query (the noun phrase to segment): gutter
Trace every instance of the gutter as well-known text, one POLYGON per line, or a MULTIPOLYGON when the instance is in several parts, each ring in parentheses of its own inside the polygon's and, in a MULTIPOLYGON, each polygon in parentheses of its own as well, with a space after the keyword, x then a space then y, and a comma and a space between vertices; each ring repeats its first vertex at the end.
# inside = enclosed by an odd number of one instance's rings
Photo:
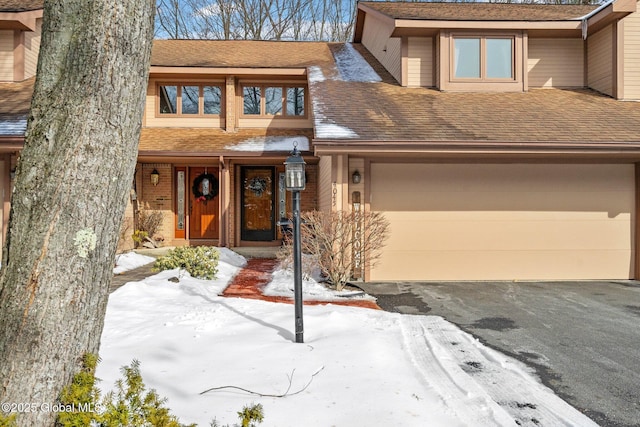
POLYGON ((586 40, 588 35, 588 19, 594 16, 598 13, 606 8, 617 0, 609 0, 588 14, 581 17, 572 19, 573 20, 580 20, 582 28, 582 36, 583 40, 586 40))
MULTIPOLYGON (((179 158, 211 158, 223 156, 227 159, 242 158, 269 158, 278 159, 289 156, 290 152, 264 151, 217 151, 213 152, 181 151, 166 151, 140 150, 138 153, 138 157, 179 158)), ((302 154, 308 156, 313 156, 313 151, 303 151, 302 154)))
POLYGON ((505 148, 505 146, 514 148, 525 147, 554 147, 593 148, 597 147, 604 148, 609 148, 614 147, 640 150, 640 139, 635 141, 614 141, 608 142, 598 141, 577 142, 565 141, 504 141, 472 140, 374 140, 323 140, 313 139, 313 145, 315 148, 322 147, 329 147, 355 149, 359 147, 384 147, 398 150, 399 147, 466 147, 483 148, 498 147, 505 148))
POLYGON ((551 142, 503 142, 469 141, 432 142, 426 141, 395 141, 391 144, 381 141, 359 141, 345 144, 345 141, 314 141, 315 156, 319 156, 335 154, 346 154, 366 156, 410 156, 415 155, 438 156, 450 156, 471 155, 475 156, 498 155, 542 155, 565 156, 586 156, 591 157, 608 156, 640 159, 640 141, 624 142, 606 142, 576 143, 555 141, 551 142))

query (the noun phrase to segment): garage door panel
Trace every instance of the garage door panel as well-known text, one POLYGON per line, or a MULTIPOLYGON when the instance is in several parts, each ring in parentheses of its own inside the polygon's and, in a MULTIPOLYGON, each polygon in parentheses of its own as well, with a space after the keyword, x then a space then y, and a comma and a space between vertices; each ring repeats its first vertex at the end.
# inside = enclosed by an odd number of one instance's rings
POLYGON ((616 216, 620 214, 630 214, 630 208, 633 204, 633 194, 618 189, 610 191, 555 192, 528 191, 524 194, 520 192, 492 191, 474 192, 458 192, 426 191, 408 192, 398 188, 395 192, 376 192, 371 201, 376 210, 387 211, 422 211, 453 213, 468 212, 472 214, 487 212, 505 212, 509 215, 519 213, 571 212, 586 213, 593 212, 600 213, 604 212, 609 216, 616 216))
POLYGON ((610 165, 566 165, 562 164, 546 165, 542 168, 535 164, 489 164, 485 165, 473 164, 431 164, 426 170, 423 164, 404 164, 400 167, 396 164, 374 164, 376 191, 391 193, 401 191, 413 193, 432 188, 444 192, 474 192, 483 191, 494 192, 498 187, 501 191, 522 192, 531 191, 531 182, 535 180, 537 189, 550 192, 618 191, 617 182, 628 178, 628 169, 624 165, 619 169, 612 169, 610 165), (400 188, 395 184, 399 181, 404 183, 400 188))
MULTIPOLYGON (((393 220, 387 245, 390 250, 405 248, 407 241, 418 240, 421 248, 432 250, 453 250, 462 246, 468 250, 521 250, 525 249, 540 250, 548 249, 561 250, 629 249, 631 245, 631 232, 629 222, 613 221, 596 224, 592 221, 441 221, 427 223, 423 220, 404 223, 393 220), (593 231, 594 227, 598 229, 597 235, 593 231)), ((394 216, 387 216, 390 220, 394 216)))
POLYGON ((631 255, 630 251, 575 251, 572 259, 566 259, 561 251, 445 251, 400 251, 391 253, 376 265, 376 280, 444 280, 576 280, 576 272, 581 272, 590 279, 612 279, 611 272, 619 274, 622 270, 626 276, 632 274, 632 265, 629 261, 631 255), (401 267, 409 264, 420 267, 420 269, 408 269, 401 267), (523 271, 529 271, 531 277, 523 278, 523 271), (424 271, 428 271, 428 278, 424 276, 424 271), (530 271, 533 265, 536 271, 530 271), (401 275, 403 279, 397 279, 401 275))
POLYGON ((404 211, 400 212, 396 211, 386 210, 384 215, 388 218, 409 223, 421 220, 430 221, 523 221, 531 220, 538 221, 619 221, 627 223, 633 218, 631 212, 618 212, 614 210, 608 211, 548 211, 500 211, 478 210, 457 211, 445 210, 437 211, 431 210, 427 212, 423 211, 404 211))
POLYGON ((524 279, 561 278, 566 279, 631 278, 634 254, 635 179, 633 165, 475 165, 371 164, 371 210, 383 212, 391 224, 390 236, 380 265, 371 270, 371 280, 423 280, 524 279), (541 273, 540 262, 547 266, 541 273))

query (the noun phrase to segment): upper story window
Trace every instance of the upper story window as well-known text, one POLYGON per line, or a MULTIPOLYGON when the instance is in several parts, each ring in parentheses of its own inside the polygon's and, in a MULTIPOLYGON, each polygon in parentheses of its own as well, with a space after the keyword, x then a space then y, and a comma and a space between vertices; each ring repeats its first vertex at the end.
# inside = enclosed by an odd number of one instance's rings
POLYGON ((453 79, 504 80, 514 80, 514 37, 484 37, 456 36, 453 39, 453 79))
POLYGON ((158 85, 159 109, 159 115, 220 115, 222 111, 222 87, 217 85, 202 84, 192 85, 158 85))
POLYGON ((306 91, 305 87, 294 85, 246 85, 242 87, 243 105, 243 114, 246 116, 280 116, 292 118, 303 118, 306 114, 305 95, 306 91))

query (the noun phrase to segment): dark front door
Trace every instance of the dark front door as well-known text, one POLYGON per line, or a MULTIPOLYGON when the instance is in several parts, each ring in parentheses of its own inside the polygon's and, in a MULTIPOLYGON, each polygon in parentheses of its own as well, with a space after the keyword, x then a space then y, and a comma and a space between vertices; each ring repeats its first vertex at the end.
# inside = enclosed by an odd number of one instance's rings
POLYGON ((272 167, 243 167, 241 175, 242 196, 241 201, 241 239, 249 241, 270 241, 275 239, 275 225, 274 204, 275 193, 274 189, 275 181, 275 169, 272 167))
POLYGON ((215 239, 219 238, 219 219, 218 215, 219 209, 219 198, 218 168, 193 167, 189 169, 189 190, 190 196, 189 203, 190 207, 189 226, 189 237, 192 239, 215 239))

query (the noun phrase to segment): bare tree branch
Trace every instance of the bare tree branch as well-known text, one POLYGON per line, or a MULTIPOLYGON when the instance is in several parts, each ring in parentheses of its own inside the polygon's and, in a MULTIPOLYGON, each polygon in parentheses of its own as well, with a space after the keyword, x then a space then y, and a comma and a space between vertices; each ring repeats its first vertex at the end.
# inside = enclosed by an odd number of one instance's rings
POLYGON ((295 373, 295 369, 293 369, 290 375, 287 375, 289 383, 287 388, 285 392, 281 394, 269 394, 256 392, 251 390, 236 386, 224 386, 211 388, 203 391, 198 394, 202 395, 212 391, 218 391, 226 389, 230 389, 239 390, 253 395, 257 395, 261 397, 268 397, 281 398, 289 396, 293 396, 301 393, 307 389, 313 381, 314 377, 320 373, 324 369, 324 365, 313 374, 312 373, 310 380, 306 384, 306 385, 297 391, 289 394, 292 384, 293 378, 295 373))

